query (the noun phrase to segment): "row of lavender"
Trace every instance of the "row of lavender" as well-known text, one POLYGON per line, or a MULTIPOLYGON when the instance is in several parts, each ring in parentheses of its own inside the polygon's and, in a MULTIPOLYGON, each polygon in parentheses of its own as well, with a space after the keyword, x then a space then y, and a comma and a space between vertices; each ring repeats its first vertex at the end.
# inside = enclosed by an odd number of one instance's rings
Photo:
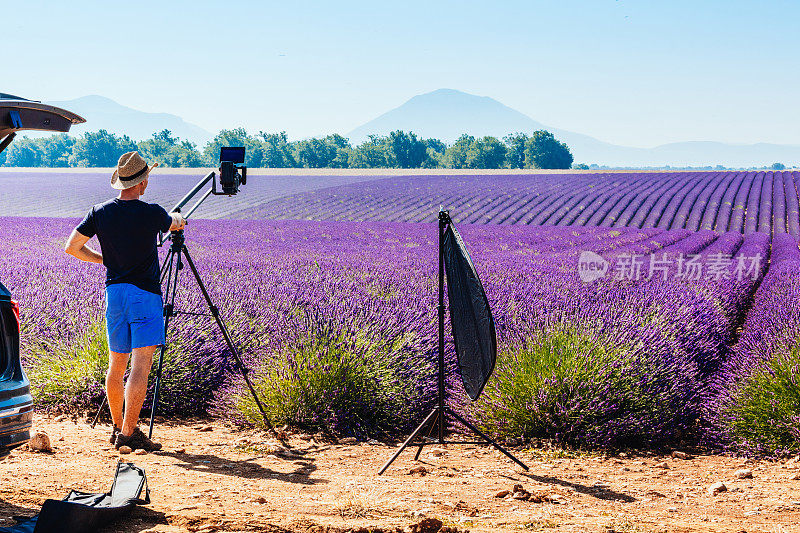
POLYGON ((601 173, 541 175, 411 176, 332 187, 276 199, 232 214, 230 218, 432 222, 440 205, 450 208, 458 222, 480 223, 595 226, 703 230, 775 233, 787 233, 800 238, 800 208, 798 204, 800 172, 645 172, 641 173, 601 173))
MULTIPOLYGON (((774 352, 789 348, 785 359, 797 362, 793 336, 781 334, 797 325, 797 317, 783 310, 795 285, 785 282, 765 297, 774 280, 799 254, 794 238, 776 236, 773 262, 749 313, 739 344, 735 335, 769 262, 770 240, 767 234, 678 230, 508 226, 495 229, 463 224, 462 229, 495 311, 502 352, 495 375, 478 403, 469 404, 460 392, 452 349, 448 344, 449 386, 455 406, 497 435, 549 438, 564 444, 592 447, 649 446, 682 440, 704 441, 717 446, 746 441, 741 406, 753 393, 740 385, 774 352), (590 251, 607 263, 603 275, 587 283, 579 277, 580 263, 590 251), (768 353, 758 352, 767 333, 773 344, 768 353)), ((436 341, 435 227, 430 224, 305 222, 195 222, 188 229, 189 245, 253 372, 259 389, 275 421, 363 437, 382 437, 409 429, 433 400, 436 341)), ((0 279, 13 290, 22 307, 24 353, 40 405, 56 409, 89 410, 100 403, 105 362, 102 316, 102 271, 96 266, 77 263, 59 250, 72 220, 5 218, 0 226, 0 279)), ((213 411, 235 419, 257 421, 251 400, 242 390, 230 358, 210 321, 182 315, 171 332, 163 399, 166 414, 194 414, 213 411)), ((179 298, 183 309, 202 309, 199 293, 190 284, 179 298)), ((796 422, 800 409, 789 405, 785 424, 796 422)))

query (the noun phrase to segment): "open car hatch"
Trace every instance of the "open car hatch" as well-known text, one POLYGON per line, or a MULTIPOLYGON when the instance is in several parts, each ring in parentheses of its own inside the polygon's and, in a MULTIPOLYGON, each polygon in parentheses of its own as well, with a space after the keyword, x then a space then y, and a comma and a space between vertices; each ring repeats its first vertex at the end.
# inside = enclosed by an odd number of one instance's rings
POLYGON ((0 153, 11 143, 18 131, 29 130, 60 132, 68 132, 72 125, 84 123, 85 119, 69 111, 53 106, 7 94, 0 92, 0 153))

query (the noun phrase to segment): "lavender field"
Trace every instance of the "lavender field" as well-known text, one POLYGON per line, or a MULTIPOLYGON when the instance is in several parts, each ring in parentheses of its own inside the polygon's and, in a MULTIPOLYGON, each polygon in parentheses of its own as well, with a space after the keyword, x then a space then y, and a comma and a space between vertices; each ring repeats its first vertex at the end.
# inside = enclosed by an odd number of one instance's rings
MULTIPOLYGON (((785 232, 772 238, 769 232, 713 231, 707 228, 651 228, 459 224, 494 309, 500 345, 498 368, 480 400, 471 404, 461 392, 451 344, 447 348, 452 405, 497 436, 549 439, 559 444, 591 448, 658 447, 681 442, 761 453, 784 453, 800 451, 797 430, 800 415, 797 289, 800 285, 798 240, 785 232), (607 264, 604 276, 584 282, 581 269, 590 251, 607 264), (780 410, 779 424, 770 424, 780 410)), ((195 221, 187 228, 188 244, 244 355, 273 420, 309 430, 325 429, 360 438, 393 438, 415 425, 434 399, 436 226, 397 222, 195 221)), ((77 220, 0 217, 0 277, 21 303, 24 355, 41 409, 87 411, 101 402, 105 346, 102 318, 102 268, 76 262, 61 252, 62 241, 77 220)), ((165 415, 193 415, 211 412, 241 422, 259 422, 219 337, 206 318, 181 316, 171 332, 164 393, 165 415)), ((199 294, 190 284, 179 298, 184 308, 200 308, 199 294)))
MULTIPOLYGON (((450 209, 455 222, 482 224, 622 227, 726 231, 744 233, 789 234, 800 239, 800 172, 575 172, 554 174, 404 175, 402 170, 387 170, 386 176, 353 175, 252 175, 240 194, 234 197, 213 197, 197 212, 196 218, 421 222, 433 222, 440 205, 450 209)), ((101 202, 112 193, 106 186, 109 175, 95 171, 68 174, 0 171, 0 216, 28 216, 81 217, 89 204, 101 202)), ((171 174, 166 170, 152 177, 146 198, 169 208, 203 175, 171 174)))
POLYGON ((347 220, 354 221, 372 220, 413 222, 434 221, 439 205, 450 209, 456 222, 507 224, 623 227, 728 231, 735 231, 747 234, 758 231, 771 234, 787 233, 800 238, 800 212, 798 208, 799 172, 703 172, 617 173, 613 172, 518 175, 438 176, 412 176, 349 184, 286 196, 231 214, 230 218, 261 219, 347 220))

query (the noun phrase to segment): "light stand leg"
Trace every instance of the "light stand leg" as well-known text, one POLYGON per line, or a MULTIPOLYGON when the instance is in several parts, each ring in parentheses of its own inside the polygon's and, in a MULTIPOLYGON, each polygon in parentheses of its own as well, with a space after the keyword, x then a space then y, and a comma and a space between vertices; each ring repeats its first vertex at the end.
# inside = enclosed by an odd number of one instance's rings
POLYGON ((412 433, 403 444, 379 471, 378 475, 382 475, 388 468, 421 432, 431 421, 432 418, 437 415, 439 409, 433 409, 423 421, 412 433))
POLYGON ((453 411, 449 407, 446 411, 458 421, 480 437, 488 444, 490 444, 506 456, 525 470, 530 470, 527 466, 496 442, 482 432, 475 426, 453 411))
POLYGON ((431 435, 438 426, 438 421, 441 413, 437 407, 436 412, 437 416, 430 425, 427 436, 426 437, 422 437, 422 441, 419 445, 414 457, 415 461, 419 460, 421 454, 425 444, 425 438, 430 439, 431 435))

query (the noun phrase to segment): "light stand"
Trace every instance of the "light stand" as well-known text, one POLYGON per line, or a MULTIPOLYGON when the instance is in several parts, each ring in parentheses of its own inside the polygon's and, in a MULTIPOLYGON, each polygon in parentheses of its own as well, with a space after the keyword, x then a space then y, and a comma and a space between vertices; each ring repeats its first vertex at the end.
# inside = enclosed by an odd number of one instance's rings
POLYGON ((378 475, 382 475, 408 446, 419 446, 413 459, 418 460, 424 446, 429 445, 464 444, 484 445, 489 444, 527 471, 528 467, 500 445, 472 424, 446 405, 444 343, 445 318, 444 289, 444 236, 447 228, 452 222, 448 212, 440 209, 438 220, 439 241, 438 277, 438 387, 437 404, 420 425, 416 428, 392 457, 380 470, 378 475), (479 436, 481 440, 475 441, 450 441, 445 438, 448 415, 479 436), (426 427, 428 431, 427 436, 421 436, 426 427), (419 443, 412 444, 417 437, 421 437, 419 443), (436 438, 429 437, 435 430, 436 438))

